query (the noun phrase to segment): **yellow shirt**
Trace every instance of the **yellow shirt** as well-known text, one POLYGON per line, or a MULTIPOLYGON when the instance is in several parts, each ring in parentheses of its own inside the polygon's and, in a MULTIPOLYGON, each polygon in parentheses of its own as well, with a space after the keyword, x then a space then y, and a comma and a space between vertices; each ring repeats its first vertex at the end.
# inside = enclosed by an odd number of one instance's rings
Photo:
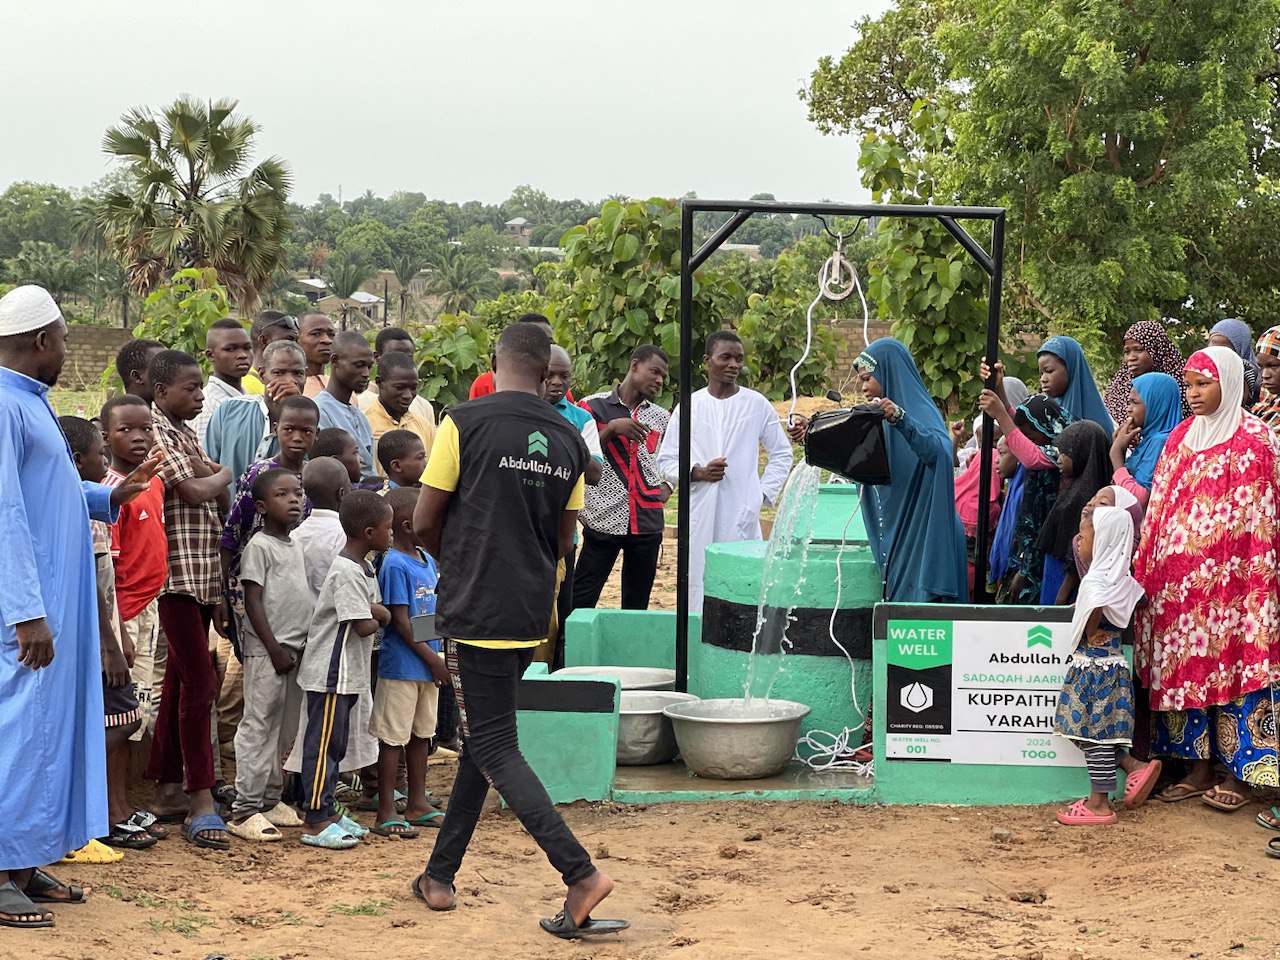
MULTIPOLYGON (((376 450, 377 442, 384 434, 394 429, 404 429, 416 434, 422 441, 428 458, 430 458, 437 430, 433 420, 426 419, 414 411, 412 406, 399 421, 394 420, 379 400, 375 399, 373 403, 366 408, 362 403, 360 407, 370 425, 376 450)), ((377 465, 378 476, 386 476, 380 460, 377 465)), ((359 399, 363 400, 363 394, 359 399)))
MULTIPOLYGON (((428 465, 422 477, 422 484, 450 492, 456 491, 460 475, 460 456, 458 432, 451 418, 446 415, 438 428, 428 465)), ((483 648, 508 650, 535 647, 547 639, 521 641, 483 640, 470 640, 459 638, 452 638, 457 642, 483 648)), ((581 510, 584 504, 585 492, 585 479, 580 475, 565 506, 565 510, 581 510)))
POLYGON ((251 371, 242 378, 241 387, 246 394, 257 395, 265 395, 264 384, 254 371, 251 371))

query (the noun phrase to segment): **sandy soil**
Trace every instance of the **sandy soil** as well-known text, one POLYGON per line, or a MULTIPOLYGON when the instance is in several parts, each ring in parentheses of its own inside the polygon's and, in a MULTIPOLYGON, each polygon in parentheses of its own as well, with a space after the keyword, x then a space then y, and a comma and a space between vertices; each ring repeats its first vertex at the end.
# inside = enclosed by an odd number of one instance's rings
MULTIPOLYGON (((850 957, 977 958, 1280 957, 1280 867, 1262 854, 1266 835, 1251 823, 1254 811, 1230 817, 1197 805, 1151 806, 1102 831, 1058 828, 1049 808, 919 809, 735 803, 629 807, 579 805, 565 811, 572 827, 619 885, 602 915, 631 918, 634 927, 620 938, 589 945, 560 944, 538 929, 535 920, 558 910, 561 894, 556 877, 517 822, 503 814, 483 820, 459 880, 459 911, 432 915, 408 892, 432 842, 370 839, 353 852, 325 854, 302 849, 291 836, 278 845, 237 844, 230 854, 199 852, 175 838, 109 867, 58 867, 58 876, 94 887, 88 905, 63 908, 53 932, 0 932, 2 957, 127 958, 154 956, 248 960, 311 958, 560 958, 846 958, 850 957)), ((446 789, 451 767, 432 767, 437 789, 446 789)))

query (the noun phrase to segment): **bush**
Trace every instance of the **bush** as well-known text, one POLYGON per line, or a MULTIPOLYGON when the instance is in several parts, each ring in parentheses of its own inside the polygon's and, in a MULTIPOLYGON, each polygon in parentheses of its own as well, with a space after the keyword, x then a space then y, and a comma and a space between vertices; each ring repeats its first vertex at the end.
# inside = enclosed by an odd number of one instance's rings
POLYGON ((427 328, 417 342, 416 356, 422 358, 419 365, 419 393, 442 409, 465 401, 475 378, 489 368, 490 337, 483 323, 464 313, 459 315, 442 314, 435 325, 427 328))

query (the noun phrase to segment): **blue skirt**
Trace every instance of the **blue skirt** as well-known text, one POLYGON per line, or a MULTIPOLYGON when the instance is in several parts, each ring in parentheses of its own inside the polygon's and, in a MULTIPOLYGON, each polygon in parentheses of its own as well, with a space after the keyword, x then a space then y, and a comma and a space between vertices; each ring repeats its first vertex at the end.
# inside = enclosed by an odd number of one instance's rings
POLYGON ((1084 744, 1111 744, 1128 747, 1132 744, 1134 721, 1134 694, 1130 667, 1123 653, 1121 631, 1104 622, 1101 627, 1109 632, 1107 641, 1102 646, 1091 646, 1085 640, 1071 657, 1056 711, 1054 727, 1056 733, 1084 744))

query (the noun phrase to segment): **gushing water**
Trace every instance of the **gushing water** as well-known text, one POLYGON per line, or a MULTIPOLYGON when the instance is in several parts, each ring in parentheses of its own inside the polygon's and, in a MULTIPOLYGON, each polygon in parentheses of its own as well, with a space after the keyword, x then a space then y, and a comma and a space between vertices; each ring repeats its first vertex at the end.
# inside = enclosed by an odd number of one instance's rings
POLYGON ((811 527, 819 491, 820 468, 801 462, 791 473, 779 501, 775 521, 765 550, 756 623, 744 692, 743 711, 750 711, 754 700, 767 701, 775 681, 782 668, 783 655, 791 645, 786 634, 803 593, 804 571, 809 552, 811 527))

